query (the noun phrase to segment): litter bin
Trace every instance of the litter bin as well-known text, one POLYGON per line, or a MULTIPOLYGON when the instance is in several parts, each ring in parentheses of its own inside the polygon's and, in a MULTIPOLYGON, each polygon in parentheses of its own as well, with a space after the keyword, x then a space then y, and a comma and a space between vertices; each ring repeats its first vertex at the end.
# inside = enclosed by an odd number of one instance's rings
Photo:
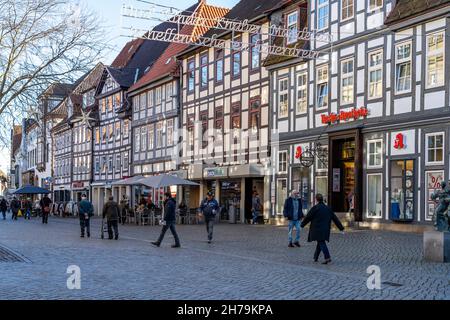
POLYGON ((235 224, 236 222, 236 214, 235 207, 234 205, 230 205, 229 208, 228 212, 229 214, 229 223, 231 224, 235 224))

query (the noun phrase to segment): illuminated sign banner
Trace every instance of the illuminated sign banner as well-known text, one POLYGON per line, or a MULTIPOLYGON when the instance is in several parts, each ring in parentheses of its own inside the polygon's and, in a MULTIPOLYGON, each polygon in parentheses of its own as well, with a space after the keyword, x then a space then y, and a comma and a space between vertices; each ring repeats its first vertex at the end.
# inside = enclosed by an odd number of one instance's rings
POLYGON ((321 114, 321 120, 322 124, 332 124, 336 123, 340 121, 346 121, 352 119, 356 120, 360 118, 367 117, 368 113, 368 109, 365 107, 363 107, 359 108, 355 108, 348 111, 342 111, 336 114, 337 113, 332 113, 328 115, 321 114))

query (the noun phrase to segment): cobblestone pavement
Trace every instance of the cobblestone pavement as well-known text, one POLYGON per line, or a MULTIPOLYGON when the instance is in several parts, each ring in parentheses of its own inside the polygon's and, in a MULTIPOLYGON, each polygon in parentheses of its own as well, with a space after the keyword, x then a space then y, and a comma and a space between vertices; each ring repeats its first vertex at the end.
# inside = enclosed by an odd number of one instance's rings
POLYGON ((301 248, 287 248, 287 228, 264 225, 240 225, 216 224, 214 231, 214 240, 212 244, 207 243, 204 225, 177 225, 183 248, 172 249, 173 238, 169 231, 160 248, 151 247, 150 242, 156 239, 160 231, 159 226, 120 226, 120 240, 100 240, 100 219, 92 220, 92 238, 80 238, 78 220, 70 218, 63 219, 50 217, 48 225, 43 225, 37 220, 0 221, 0 251, 19 256, 18 262, 0 259, 0 295, 6 299, 225 299, 450 299, 450 264, 427 263, 422 260, 422 236, 418 234, 357 230, 332 234, 330 246, 333 262, 330 266, 313 263, 312 258, 315 244, 305 242, 307 229, 303 231, 301 238, 301 248), (366 283, 369 275, 366 270, 371 264, 381 267, 381 290, 368 290, 366 283), (66 271, 69 265, 78 265, 81 270, 81 290, 69 290, 66 285, 69 275, 66 271))

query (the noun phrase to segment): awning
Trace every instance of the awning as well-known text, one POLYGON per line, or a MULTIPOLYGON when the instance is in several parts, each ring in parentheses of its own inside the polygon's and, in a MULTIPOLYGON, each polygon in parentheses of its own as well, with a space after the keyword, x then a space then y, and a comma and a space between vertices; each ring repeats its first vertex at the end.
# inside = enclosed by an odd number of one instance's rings
POLYGON ((139 175, 129 178, 128 178, 111 183, 112 186, 118 186, 135 185, 139 185, 138 181, 145 178, 144 177, 139 175))

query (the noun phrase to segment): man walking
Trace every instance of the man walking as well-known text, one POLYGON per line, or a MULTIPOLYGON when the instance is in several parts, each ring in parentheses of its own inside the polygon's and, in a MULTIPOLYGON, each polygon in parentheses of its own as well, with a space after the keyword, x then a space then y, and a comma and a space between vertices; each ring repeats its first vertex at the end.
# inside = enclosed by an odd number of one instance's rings
POLYGON ((11 200, 10 208, 11 206, 12 218, 13 220, 17 220, 18 213, 20 209, 21 205, 19 200, 14 195, 12 202, 11 200))
POLYGON ((317 241, 316 249, 314 255, 314 261, 317 262, 321 251, 323 252, 325 260, 322 264, 327 264, 331 262, 330 254, 325 241, 329 242, 331 226, 331 221, 333 221, 340 231, 343 232, 344 228, 335 214, 328 206, 324 204, 322 194, 317 194, 316 197, 317 204, 312 207, 301 224, 302 229, 311 221, 308 238, 308 242, 317 241))
POLYGON ((253 192, 252 205, 252 215, 253 219, 252 224, 257 224, 258 218, 261 214, 262 210, 262 206, 261 201, 258 193, 255 189, 253 192))
POLYGON ((303 217, 302 205, 302 201, 299 197, 299 190, 293 190, 290 197, 285 200, 283 214, 289 221, 288 228, 288 240, 289 242, 288 247, 293 247, 295 246, 300 247, 300 242, 299 244, 300 236, 300 222, 303 217), (295 226, 296 232, 296 237, 293 245, 292 238, 292 234, 295 226))
POLYGON ((208 243, 211 243, 213 236, 213 227, 215 218, 217 213, 219 209, 219 205, 216 199, 214 199, 214 195, 211 191, 207 193, 207 198, 203 200, 200 207, 200 211, 204 218, 208 236, 208 243))
POLYGON ((118 240, 119 233, 118 232, 118 222, 120 211, 120 209, 118 205, 114 200, 113 196, 110 196, 108 201, 105 205, 103 209, 103 219, 107 218, 107 223, 109 239, 113 239, 113 228, 114 230, 115 240, 118 240))
POLYGON ((40 202, 40 206, 42 211, 42 223, 44 224, 48 224, 48 217, 50 213, 50 206, 52 202, 48 195, 44 195, 40 202))
POLYGON ((124 225, 126 221, 127 213, 129 210, 129 202, 128 198, 126 194, 125 193, 122 197, 122 198, 120 201, 120 218, 122 225, 124 225))
POLYGON ((86 194, 82 194, 81 200, 78 206, 80 208, 78 209, 80 222, 81 231, 81 235, 80 237, 84 238, 85 232, 86 229, 87 236, 89 239, 90 235, 90 219, 93 215, 94 211, 93 206, 91 202, 87 200, 87 198, 86 194))
POLYGON ((164 216, 163 227, 160 235, 157 241, 151 243, 159 248, 162 241, 167 230, 170 228, 175 240, 175 244, 171 248, 177 248, 181 246, 179 238, 175 228, 176 220, 176 201, 172 197, 170 192, 165 192, 164 212, 164 216))
POLYGON ((24 219, 28 219, 29 220, 31 219, 32 205, 31 198, 27 198, 24 203, 24 211, 25 209, 24 219))
POLYGON ((8 206, 6 201, 5 198, 2 198, 1 202, 0 200, 0 212, 2 213, 3 219, 4 220, 6 220, 6 214, 7 208, 8 206))

